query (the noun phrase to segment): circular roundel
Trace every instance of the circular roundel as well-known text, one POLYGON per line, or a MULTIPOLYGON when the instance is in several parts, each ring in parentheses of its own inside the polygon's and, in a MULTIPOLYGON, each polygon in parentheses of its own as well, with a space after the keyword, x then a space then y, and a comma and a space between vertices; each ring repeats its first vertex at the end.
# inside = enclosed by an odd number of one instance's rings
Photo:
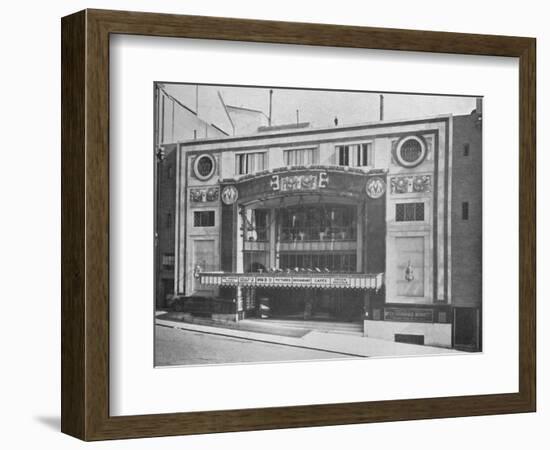
POLYGON ((420 164, 426 156, 426 146, 424 140, 416 136, 410 136, 403 139, 398 143, 395 156, 399 164, 404 167, 411 168, 420 164))
POLYGON ((230 186, 226 186, 223 190, 221 196, 222 200, 226 205, 230 205, 234 203, 238 198, 238 192, 236 187, 231 185, 230 186))
POLYGON ((201 180, 206 180, 210 178, 214 174, 216 166, 215 159, 211 155, 207 154, 203 154, 198 156, 195 160, 194 165, 194 173, 197 178, 201 180))
POLYGON ((386 188, 385 183, 383 179, 379 177, 373 177, 368 180, 366 186, 366 191, 369 197, 375 199, 382 197, 384 195, 386 188))

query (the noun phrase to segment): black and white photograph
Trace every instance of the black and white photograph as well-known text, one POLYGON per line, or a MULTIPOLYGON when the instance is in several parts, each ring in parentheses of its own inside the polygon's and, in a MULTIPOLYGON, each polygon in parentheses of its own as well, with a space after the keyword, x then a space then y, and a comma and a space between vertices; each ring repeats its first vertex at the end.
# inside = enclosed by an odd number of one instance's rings
POLYGON ((340 450, 361 446, 414 450, 547 449, 550 393, 544 384, 550 377, 550 276, 550 209, 536 208, 550 202, 550 126, 550 69, 550 29, 544 3, 527 0, 508 8, 472 0, 442 6, 441 1, 340 2, 223 0, 133 2, 126 0, 36 1, 5 2, 2 16, 3 67, 2 252, 2 296, 6 318, 1 329, 3 427, 0 448, 76 450, 94 445, 102 450, 274 450, 289 449, 340 450))
POLYGON ((155 176, 155 234, 154 363, 156 367, 460 354, 482 351, 482 142, 483 100, 481 96, 313 89, 266 86, 211 85, 159 81, 154 83, 154 144, 151 161, 155 176))

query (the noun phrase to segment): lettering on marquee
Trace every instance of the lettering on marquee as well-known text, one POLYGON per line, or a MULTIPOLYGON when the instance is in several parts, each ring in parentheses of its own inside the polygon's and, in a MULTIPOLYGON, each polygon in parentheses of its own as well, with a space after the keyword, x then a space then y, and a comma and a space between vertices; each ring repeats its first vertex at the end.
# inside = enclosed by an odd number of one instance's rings
POLYGON ((328 174, 325 172, 321 172, 317 174, 287 175, 289 176, 272 175, 270 183, 271 189, 274 191, 291 191, 314 190, 327 188, 329 180, 328 174))

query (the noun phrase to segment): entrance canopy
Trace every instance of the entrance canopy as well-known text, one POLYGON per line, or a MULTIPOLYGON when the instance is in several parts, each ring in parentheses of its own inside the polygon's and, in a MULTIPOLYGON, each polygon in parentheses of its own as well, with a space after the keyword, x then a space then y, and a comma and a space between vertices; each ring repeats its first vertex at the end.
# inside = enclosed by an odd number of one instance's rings
POLYGON ((284 167, 241 176, 237 179, 222 180, 222 191, 231 185, 236 193, 235 199, 241 205, 249 205, 259 201, 264 203, 274 199, 284 198, 291 202, 293 197, 313 196, 337 199, 339 202, 346 199, 350 202, 356 202, 368 197, 367 185, 370 179, 380 180, 382 192, 386 191, 384 181, 386 174, 384 170, 367 170, 362 168, 316 165, 308 166, 284 167))
POLYGON ((201 284, 216 286, 251 287, 290 288, 310 288, 343 289, 379 290, 383 286, 384 280, 384 273, 368 274, 352 273, 346 274, 324 273, 237 273, 215 272, 200 272, 198 276, 200 280, 201 284))

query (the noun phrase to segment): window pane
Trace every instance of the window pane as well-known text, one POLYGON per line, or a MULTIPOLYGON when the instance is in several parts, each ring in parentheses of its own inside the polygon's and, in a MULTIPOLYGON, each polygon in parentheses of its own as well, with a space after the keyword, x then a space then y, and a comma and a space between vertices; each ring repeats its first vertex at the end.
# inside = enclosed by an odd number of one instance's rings
POLYGON ((244 160, 245 155, 238 155, 238 172, 239 174, 243 174, 245 173, 244 160))
POLYGON ((211 227, 215 225, 215 215, 214 211, 194 211, 194 227, 211 227))
MULTIPOLYGON (((258 172, 264 170, 266 167, 266 156, 265 152, 258 152, 254 153, 241 154, 236 155, 236 174, 250 174, 258 172)), ((285 161, 287 157, 285 153, 285 161)))
POLYGON ((400 222, 403 221, 424 221, 424 203, 418 202, 420 203, 404 203, 396 204, 395 215, 396 221, 400 222))
POLYGON ((349 146, 340 146, 339 149, 339 165, 344 166, 348 166, 349 164, 349 146))
POLYGON ((424 203, 417 203, 416 206, 416 220, 419 221, 423 221, 424 219, 424 203))
POLYGON ((362 166, 366 166, 370 164, 369 157, 369 150, 370 144, 362 144, 361 149, 362 160, 361 164, 362 166))
POLYGON ((284 151, 284 164, 287 166, 291 166, 306 165, 317 164, 318 160, 318 152, 315 148, 313 149, 306 149, 288 150, 284 151))

